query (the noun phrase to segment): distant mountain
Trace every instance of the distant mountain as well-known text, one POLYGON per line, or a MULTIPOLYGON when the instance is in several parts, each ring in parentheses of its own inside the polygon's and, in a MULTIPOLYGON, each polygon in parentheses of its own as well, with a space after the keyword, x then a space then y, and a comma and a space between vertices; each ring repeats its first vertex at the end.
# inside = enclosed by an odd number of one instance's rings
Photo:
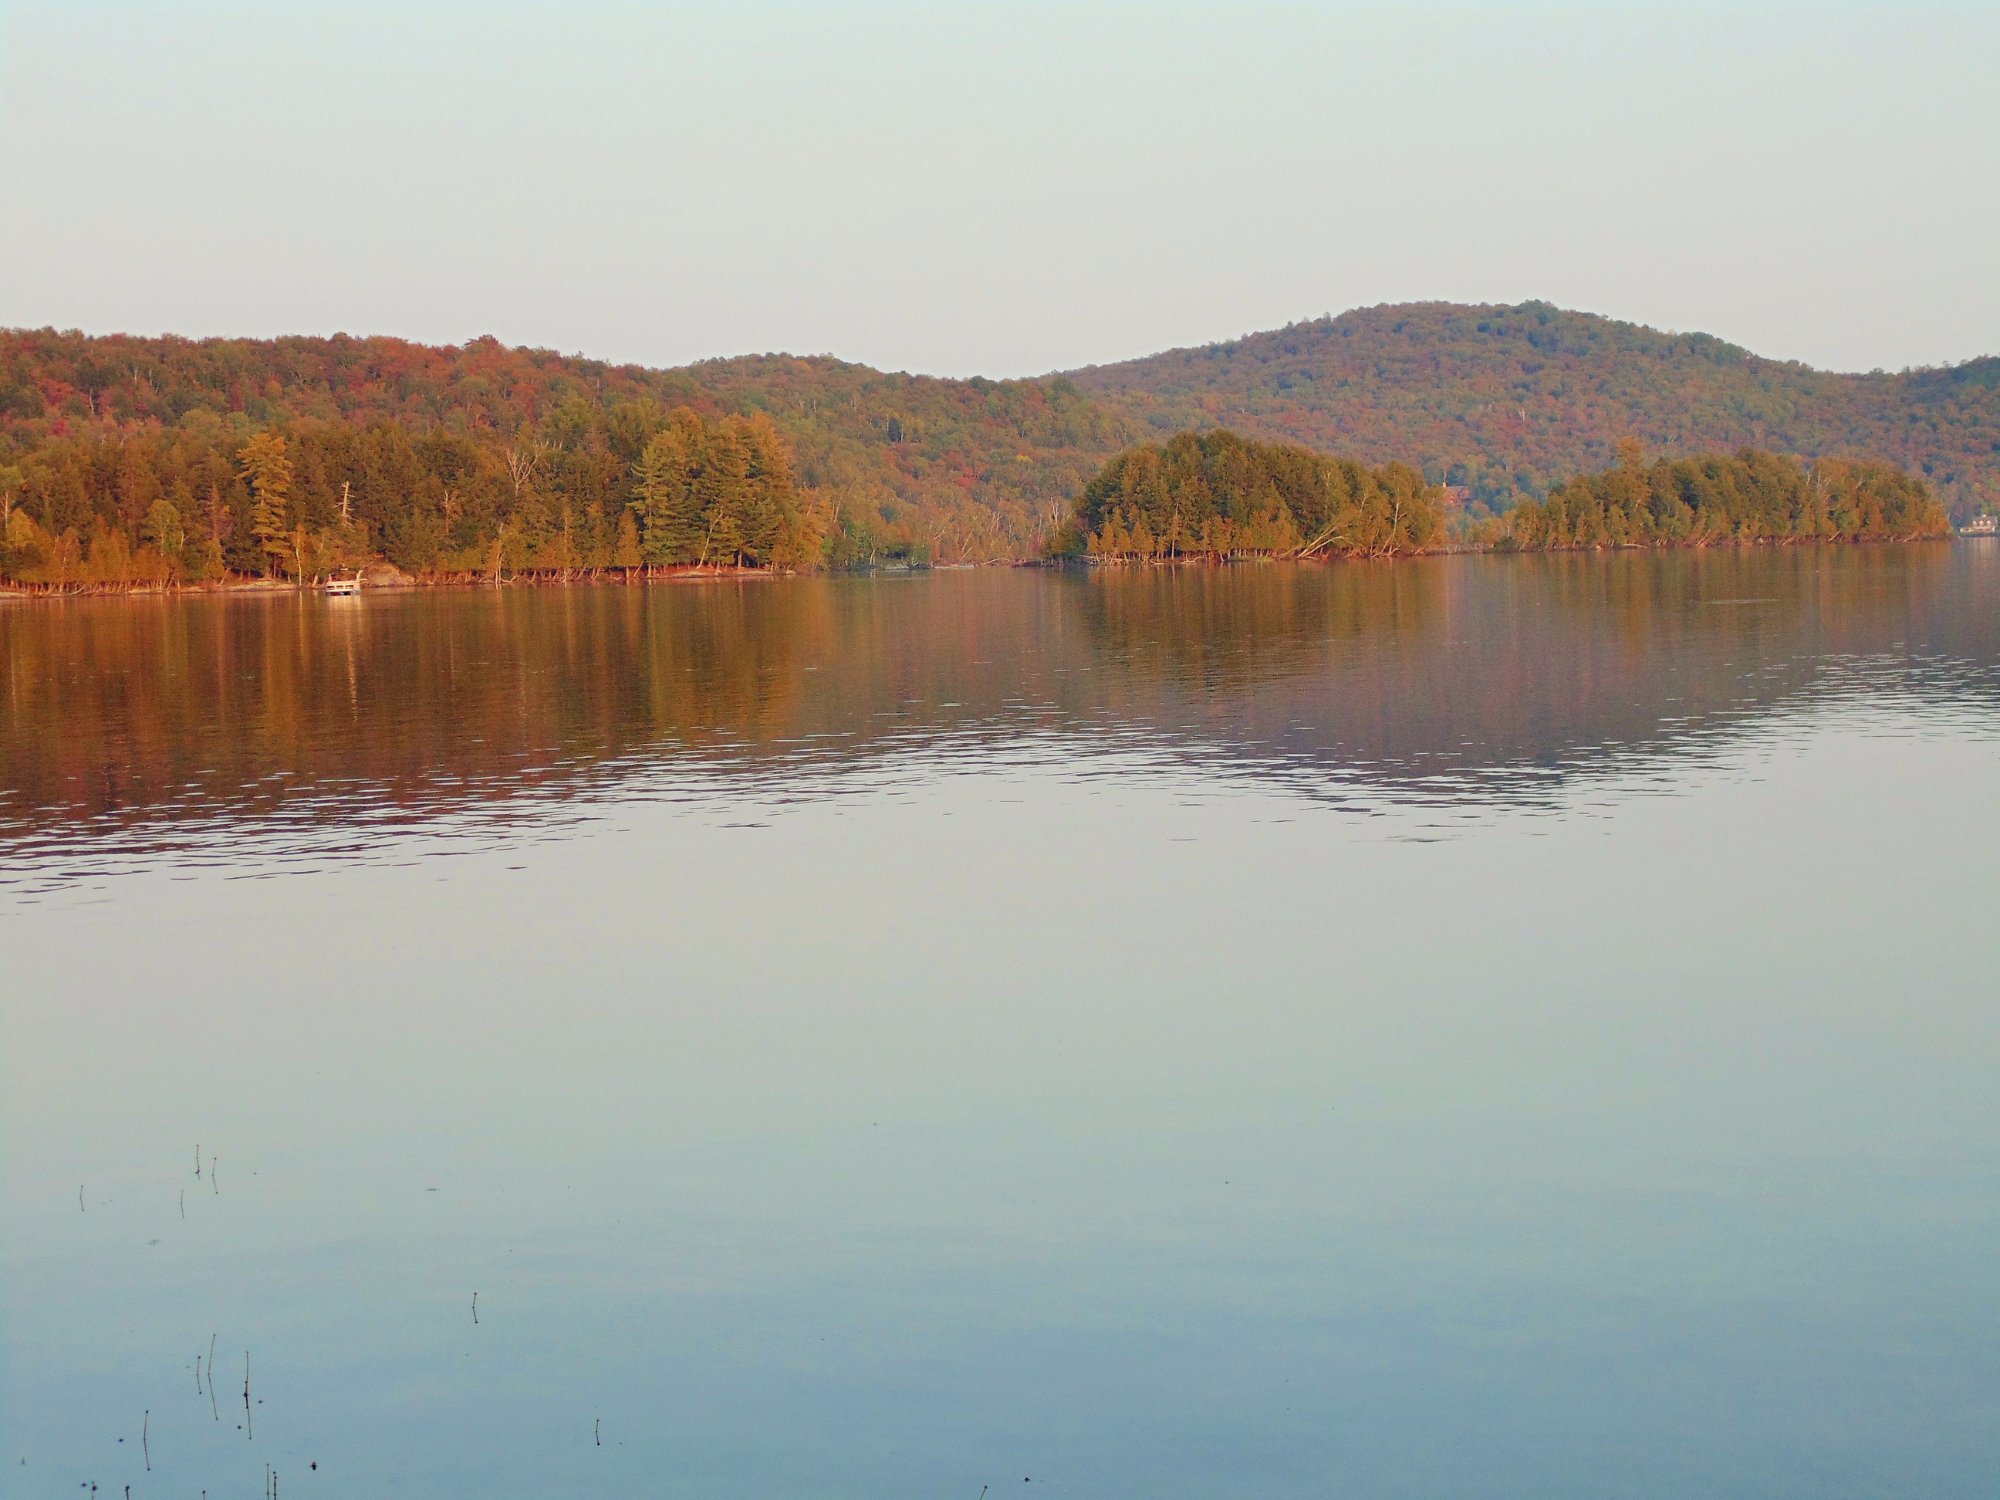
POLYGON ((1517 307, 1423 303, 1363 309, 1218 344, 1070 372, 1069 380, 1155 433, 1224 425, 1263 439, 1299 442, 1377 464, 1401 458, 1497 507, 1612 460, 1618 440, 1634 436, 1656 455, 1752 446, 1808 455, 1865 454, 1888 459, 1926 477, 1955 512, 2000 502, 2000 357, 1898 374, 1842 375, 1762 358, 1707 334, 1677 335, 1532 301, 1517 307))

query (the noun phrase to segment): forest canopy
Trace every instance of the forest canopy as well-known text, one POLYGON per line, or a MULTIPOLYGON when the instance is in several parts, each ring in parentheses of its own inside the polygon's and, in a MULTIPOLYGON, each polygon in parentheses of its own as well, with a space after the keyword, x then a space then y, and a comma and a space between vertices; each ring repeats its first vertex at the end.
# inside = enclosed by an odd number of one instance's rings
MULTIPOLYGON (((1051 544, 1053 553, 1109 562, 1248 555, 1377 557, 1422 552, 1446 540, 1443 492, 1408 465, 1392 463, 1376 469, 1293 445, 1261 444, 1223 428, 1133 448, 1113 459, 1085 488, 1071 525, 1051 544)), ((1637 441, 1626 442, 1616 466, 1556 484, 1544 501, 1522 501, 1499 520, 1459 529, 1458 542, 1520 550, 1662 547, 1807 540, 1898 541, 1950 535, 1949 519, 1927 485, 1887 463, 1833 457, 1812 462, 1753 449, 1646 462, 1637 441)))
POLYGON ((1744 447, 1814 456, 1869 454, 1923 478, 1956 516, 2000 506, 2000 356, 1902 372, 1839 373, 1759 356, 1706 333, 1679 334, 1528 301, 1516 306, 1413 303, 1358 309, 1224 342, 1070 373, 1084 392, 1162 433, 1224 425, 1256 438, 1340 451, 1372 465, 1396 459, 1421 465, 1428 478, 1465 489, 1479 510, 1502 513, 1519 498, 1542 499, 1560 481, 1612 463, 1619 442, 1632 437, 1654 453, 1730 453, 1744 447))
MULTIPOLYGON (((505 346, 490 337, 437 347, 388 338, 191 339, 0 329, 0 573, 16 579, 148 582, 273 573, 306 576, 377 553, 413 573, 441 577, 732 563, 754 567, 1016 560, 1084 541, 1106 518, 1066 533, 1085 490, 1120 452, 1182 432, 1232 429, 1251 442, 1338 453, 1379 488, 1410 484, 1395 464, 1446 490, 1453 539, 1509 532, 1516 502, 1548 503, 1577 474, 1604 468, 1627 437, 1656 453, 1869 453, 1918 478, 1957 516, 2000 506, 2000 358, 1900 374, 1840 375, 1762 359, 1707 335, 1673 335, 1534 303, 1510 308, 1430 304, 1364 309, 1222 344, 1035 380, 946 379, 879 371, 826 356, 751 355, 662 370, 505 346), (646 449, 685 410, 705 434, 675 499, 659 454, 640 494, 646 449), (703 510, 698 537, 685 508, 733 487, 739 458, 746 501, 703 510)), ((1152 508, 1141 484, 1098 545, 1139 556, 1156 547, 1280 552, 1315 541, 1313 480, 1274 509, 1256 486, 1214 503, 1208 540, 1152 508)), ((1515 545, 1595 545, 1533 541, 1538 511, 1523 511, 1515 545)), ((1549 535, 1564 536, 1573 490, 1558 505, 1549 535)))
POLYGON ((1109 561, 1237 556, 1385 556, 1421 551, 1442 539, 1443 519, 1437 491, 1409 465, 1392 463, 1376 469, 1294 445, 1257 443, 1224 428, 1132 448, 1111 460, 1085 488, 1071 526, 1054 540, 1052 551, 1109 561))
POLYGON ((1628 444, 1615 467, 1558 484, 1543 502, 1524 501, 1508 512, 1500 540, 1522 549, 1703 545, 1727 542, 1814 540, 1906 540, 1950 534, 1946 512, 1923 483, 1891 465, 1873 461, 1829 458, 1811 462, 1746 448, 1732 455, 1707 455, 1644 463, 1636 444, 1628 444))
POLYGON ((377 420, 362 424, 316 418, 249 430, 202 413, 171 428, 53 438, 0 476, 0 576, 53 586, 207 582, 232 574, 310 579, 384 558, 414 576, 438 578, 529 573, 561 576, 659 566, 812 567, 832 553, 836 520, 825 497, 798 487, 790 445, 766 416, 718 416, 638 400, 607 409, 567 404, 508 444, 477 434, 377 420))
MULTIPOLYGON (((509 469, 517 452, 535 457, 544 474, 562 471, 574 525, 594 501, 616 518, 603 485, 584 476, 637 461, 631 432, 683 407, 709 420, 766 418, 788 442, 796 484, 833 508, 828 560, 988 561, 1030 556, 1099 463, 1140 431, 1063 380, 949 380, 884 372, 823 356, 753 355, 663 371, 502 345, 490 337, 436 348, 391 338, 177 339, 41 330, 0 330, 0 471, 67 443, 84 443, 96 456, 133 438, 172 442, 181 431, 202 438, 220 424, 230 453, 258 429, 278 427, 294 448, 336 441, 331 423, 366 431, 371 449, 411 449, 444 488, 459 488, 452 468, 476 457, 481 476, 509 469)), ((95 497, 107 522, 115 507, 100 493, 95 497)))

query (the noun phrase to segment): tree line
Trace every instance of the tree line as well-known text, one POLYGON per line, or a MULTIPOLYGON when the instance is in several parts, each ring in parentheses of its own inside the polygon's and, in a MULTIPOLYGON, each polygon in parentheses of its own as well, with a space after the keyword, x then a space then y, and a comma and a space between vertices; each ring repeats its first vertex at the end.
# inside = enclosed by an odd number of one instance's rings
POLYGON ((575 576, 661 567, 809 568, 842 558, 839 520, 826 497, 797 483, 790 444, 763 414, 708 416, 639 399, 608 407, 571 401, 506 442, 494 434, 375 420, 304 419, 261 428, 198 410, 171 427, 52 437, 0 468, 0 577, 54 587, 202 583, 235 575, 308 580, 385 559, 413 576, 430 579, 527 575, 575 576))
POLYGON ((766 416, 788 440, 797 485, 831 504, 830 560, 982 561, 1031 555, 1097 465, 1142 430, 1085 397, 1067 380, 949 380, 885 372, 823 356, 755 355, 662 370, 506 346, 487 336, 454 346, 427 346, 391 338, 185 339, 0 328, 0 467, 15 465, 54 440, 169 434, 218 419, 236 433, 273 426, 294 434, 317 422, 401 428, 415 444, 446 432, 484 449, 541 443, 562 450, 593 424, 609 426, 622 463, 631 408, 691 409, 705 418, 766 416))
POLYGON ((1801 459, 1752 449, 1646 462, 1637 441, 1625 441, 1616 466, 1556 483, 1543 501, 1522 500, 1499 517, 1448 519, 1448 492, 1408 465, 1391 463, 1377 469, 1294 445, 1259 443, 1224 428, 1131 448, 1107 463, 1083 490, 1070 524, 1051 541, 1051 555, 1107 562, 1231 557, 1240 555, 1381 557, 1421 552, 1446 543, 1517 550, 1684 546, 1796 540, 1907 540, 1950 535, 1947 514, 1927 485, 1890 464, 1864 459, 1801 459))
POLYGON ((1946 512, 1923 482, 1886 463, 1862 459, 1825 458, 1812 462, 1756 449, 1645 462, 1637 442, 1625 442, 1616 466, 1555 485, 1544 501, 1524 501, 1512 508, 1488 533, 1500 545, 1534 550, 1634 546, 1701 546, 1721 543, 1809 540, 1909 540, 1950 534, 1946 512))
MULTIPOLYGON (((663 568, 816 569, 878 557, 880 536, 858 528, 824 490, 799 483, 791 441, 764 412, 707 414, 642 398, 607 405, 572 398, 506 440, 495 430, 309 417, 266 426, 197 409, 172 426, 53 435, 0 467, 0 578, 55 588, 199 583, 246 576, 308 580, 384 559, 417 578, 577 577, 663 568)), ((1417 468, 1394 462, 1376 468, 1295 445, 1262 443, 1216 428, 1122 451, 1085 483, 1068 522, 1052 529, 1046 554, 1099 561, 1405 555, 1455 543, 1530 550, 1818 539, 1897 540, 1949 534, 1946 514, 1925 483, 1888 464, 1862 459, 1803 460, 1756 450, 1647 461, 1630 441, 1613 467, 1555 484, 1543 501, 1524 500, 1499 517, 1470 522, 1417 468)))
POLYGON ((1163 444, 1140 444, 1111 459, 1084 488, 1070 524, 1051 541, 1051 553, 1107 561, 1264 556, 1388 556, 1422 551, 1442 540, 1444 525, 1439 493, 1414 467, 1393 462, 1376 469, 1295 445, 1258 443, 1227 429, 1180 433, 1163 444))
MULTIPOLYGON (((241 528, 225 536, 210 503, 229 504, 238 449, 258 430, 285 435, 306 514, 290 518, 292 571, 316 543, 351 545, 351 527, 333 524, 347 482, 347 515, 367 521, 368 542, 414 573, 486 569, 498 541, 503 570, 614 566, 634 468, 667 414, 686 407, 708 422, 766 417, 788 443, 798 493, 825 503, 825 561, 1002 561, 1041 554, 1104 463, 1129 445, 1229 424, 1254 441, 1336 450, 1372 472, 1401 459, 1454 491, 1443 515, 1457 535, 1612 459, 1618 438, 1633 434, 1653 453, 1862 452, 1895 462, 1964 514, 2000 497, 2000 359, 1903 374, 1835 375, 1761 360, 1711 337, 1668 335, 1540 305, 1469 308, 1434 304, 1368 309, 1204 348, 1037 380, 950 380, 879 371, 826 356, 754 355, 659 370, 503 345, 491 338, 433 347, 390 338, 183 339, 0 328, 0 470, 80 469, 97 516, 53 526, 48 547, 73 527, 77 567, 113 519, 124 540, 102 536, 106 577, 167 561, 173 528, 148 536, 146 507, 110 495, 120 467, 154 466, 184 530, 181 574, 262 572, 266 557, 241 528), (212 462, 145 454, 190 446, 213 449, 212 462)), ((1248 550, 1287 550, 1256 517, 1224 516, 1248 550)), ((0 511, 18 501, 45 530, 51 522, 15 485, 0 484, 0 511)), ((1144 543, 1134 509, 1125 539, 1144 543)))

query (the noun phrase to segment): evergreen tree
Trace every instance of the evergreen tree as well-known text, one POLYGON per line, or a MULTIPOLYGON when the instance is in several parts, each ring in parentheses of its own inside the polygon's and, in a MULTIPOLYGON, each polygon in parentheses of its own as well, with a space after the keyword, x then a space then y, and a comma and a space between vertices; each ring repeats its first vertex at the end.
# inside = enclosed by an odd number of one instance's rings
POLYGON ((656 565, 687 564, 700 556, 704 527, 701 500, 696 491, 702 465, 703 426, 698 415, 683 407, 672 413, 666 424, 646 445, 636 468, 633 498, 645 563, 656 565))
POLYGON ((144 542, 156 550, 167 566, 171 577, 178 574, 186 541, 185 529, 179 509, 164 497, 155 501, 149 510, 143 533, 144 542))
POLYGON ((249 529, 266 559, 266 574, 292 549, 288 514, 293 474, 285 436, 271 429, 254 434, 237 452, 239 470, 251 492, 252 500, 249 529))
POLYGON ((725 422, 709 428, 704 437, 699 475, 693 488, 706 529, 699 560, 704 564, 725 559, 741 566, 753 522, 749 481, 750 453, 739 422, 725 422))

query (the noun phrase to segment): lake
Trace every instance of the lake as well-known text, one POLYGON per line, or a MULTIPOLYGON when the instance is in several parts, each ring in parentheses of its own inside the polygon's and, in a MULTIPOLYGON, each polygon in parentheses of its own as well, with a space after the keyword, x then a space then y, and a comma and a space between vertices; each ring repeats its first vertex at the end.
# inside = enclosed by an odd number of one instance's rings
POLYGON ((1110 572, 990 571, 637 587, 0 603, 0 1439, 9 1495, 251 1495, 421 1495, 1543 1497, 1990 1495, 2000 1464, 2000 545, 1956 544, 1110 572))

